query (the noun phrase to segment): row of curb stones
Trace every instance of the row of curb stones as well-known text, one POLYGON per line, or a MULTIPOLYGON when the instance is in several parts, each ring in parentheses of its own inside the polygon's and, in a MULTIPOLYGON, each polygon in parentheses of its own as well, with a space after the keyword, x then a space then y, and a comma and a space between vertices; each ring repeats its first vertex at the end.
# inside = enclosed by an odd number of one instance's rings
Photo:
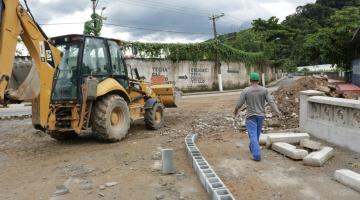
POLYGON ((31 113, 30 115, 25 115, 11 116, 0 116, 0 120, 7 120, 22 119, 27 119, 32 117, 31 113))
POLYGON ((198 134, 190 134, 185 138, 185 142, 188 156, 192 163, 192 165, 201 183, 208 194, 210 200, 235 200, 234 196, 232 195, 230 191, 225 185, 215 172, 210 165, 202 155, 195 143, 198 138, 198 134))

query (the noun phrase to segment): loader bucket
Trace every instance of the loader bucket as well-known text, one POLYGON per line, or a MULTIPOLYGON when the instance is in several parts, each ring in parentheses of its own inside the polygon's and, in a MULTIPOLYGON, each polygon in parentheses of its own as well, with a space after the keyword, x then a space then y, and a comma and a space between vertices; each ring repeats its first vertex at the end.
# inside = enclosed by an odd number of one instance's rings
POLYGON ((20 101, 29 100, 33 99, 39 95, 40 91, 40 80, 38 74, 37 68, 34 65, 30 60, 24 60, 18 59, 20 60, 15 60, 11 78, 10 77, 9 87, 7 90, 10 99, 20 101))
POLYGON ((161 85, 156 85, 150 86, 154 93, 155 92, 162 103, 165 107, 169 108, 173 108, 177 107, 177 101, 180 97, 180 93, 176 91, 174 85, 170 84, 165 84, 161 85))

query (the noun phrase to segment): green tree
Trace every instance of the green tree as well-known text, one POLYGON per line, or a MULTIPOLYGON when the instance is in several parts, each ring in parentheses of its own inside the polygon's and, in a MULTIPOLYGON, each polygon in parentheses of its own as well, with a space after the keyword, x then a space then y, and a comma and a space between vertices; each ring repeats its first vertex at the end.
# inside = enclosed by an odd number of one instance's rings
POLYGON ((345 8, 343 7, 359 6, 360 4, 360 0, 317 0, 316 3, 317 4, 332 8, 341 9, 345 8))
POLYGON ((103 21, 107 19, 106 18, 99 15, 95 13, 91 15, 91 20, 85 22, 84 27, 84 34, 89 35, 96 36, 100 36, 103 25, 103 21))
POLYGON ((352 38, 355 31, 359 28, 360 24, 360 7, 349 7, 337 11, 330 19, 331 23, 330 27, 321 29, 317 32, 313 34, 307 36, 304 44, 304 48, 311 63, 314 64, 328 63, 332 64, 336 64, 340 67, 347 69, 351 67, 351 63, 354 58, 354 52, 352 44, 352 38))

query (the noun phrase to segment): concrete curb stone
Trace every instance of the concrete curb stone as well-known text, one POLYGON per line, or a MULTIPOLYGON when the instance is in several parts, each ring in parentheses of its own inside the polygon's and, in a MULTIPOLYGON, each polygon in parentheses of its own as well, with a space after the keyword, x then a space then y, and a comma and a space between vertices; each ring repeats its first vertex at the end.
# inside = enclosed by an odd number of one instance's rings
POLYGON ((231 192, 221 180, 212 168, 211 166, 202 155, 195 143, 198 138, 198 134, 189 134, 185 139, 185 143, 188 156, 192 163, 192 165, 201 183, 208 194, 210 200, 235 200, 235 199, 231 192))

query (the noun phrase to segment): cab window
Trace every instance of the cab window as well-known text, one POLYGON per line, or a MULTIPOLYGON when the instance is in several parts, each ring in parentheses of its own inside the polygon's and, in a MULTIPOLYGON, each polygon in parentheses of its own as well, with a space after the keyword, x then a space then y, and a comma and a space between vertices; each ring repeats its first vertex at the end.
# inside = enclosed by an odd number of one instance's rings
POLYGON ((83 74, 97 74, 99 75, 108 73, 109 60, 106 48, 106 46, 103 39, 95 38, 86 38, 83 57, 83 74))
POLYGON ((125 76, 127 75, 126 68, 122 59, 122 51, 120 47, 116 42, 112 41, 108 41, 110 53, 111 61, 111 65, 112 71, 114 75, 121 75, 125 76))

